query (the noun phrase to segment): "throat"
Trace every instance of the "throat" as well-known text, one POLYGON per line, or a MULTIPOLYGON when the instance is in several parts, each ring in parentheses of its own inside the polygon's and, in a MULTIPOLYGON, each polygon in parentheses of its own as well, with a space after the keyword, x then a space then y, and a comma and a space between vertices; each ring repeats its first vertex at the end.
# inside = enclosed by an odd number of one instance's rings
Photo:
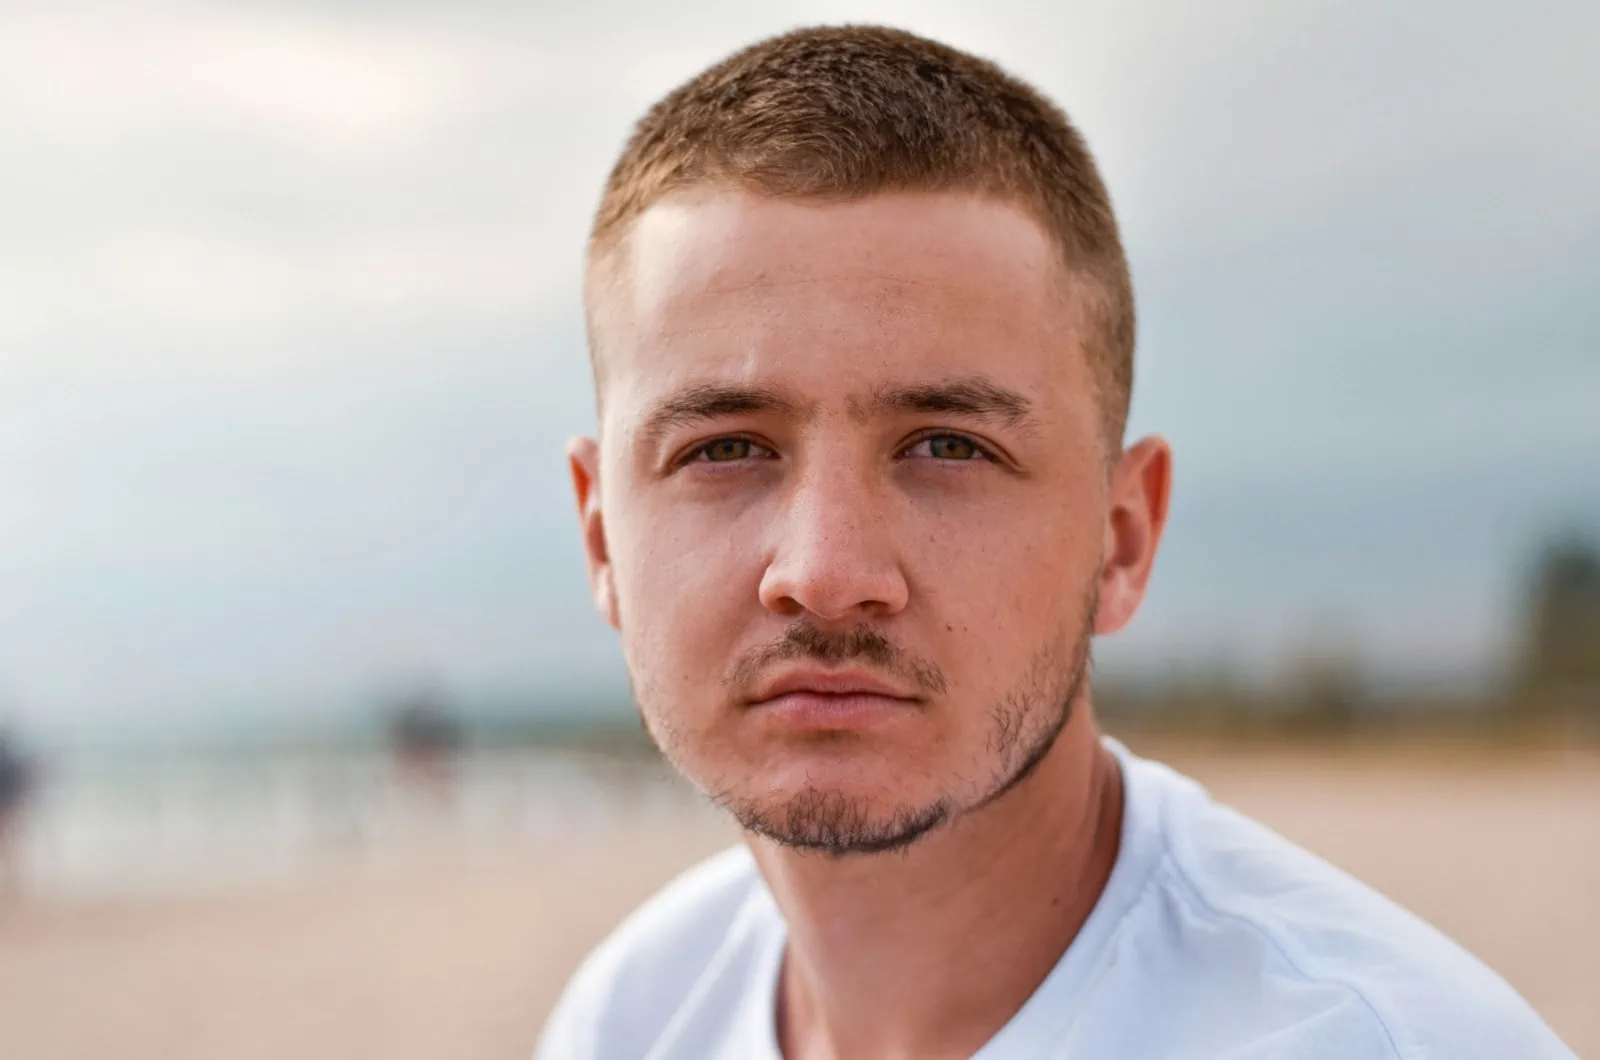
POLYGON ((905 850, 858 858, 830 858, 752 840, 752 848, 789 927, 775 998, 778 1041, 786 1059, 971 1055, 992 1038, 1030 998, 1067 951, 1104 889, 1117 858, 1123 810, 1121 771, 1088 719, 1076 719, 1032 774, 1004 797, 939 829, 905 850))

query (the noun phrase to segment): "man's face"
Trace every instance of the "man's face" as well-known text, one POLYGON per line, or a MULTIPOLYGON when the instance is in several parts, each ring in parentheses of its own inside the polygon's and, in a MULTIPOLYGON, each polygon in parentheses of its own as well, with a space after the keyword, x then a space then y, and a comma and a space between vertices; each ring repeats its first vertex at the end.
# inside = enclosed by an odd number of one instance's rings
MULTIPOLYGON (((842 851, 890 848, 996 795, 1050 746, 1081 678, 1109 551, 1119 551, 1113 475, 1067 275, 1046 232, 1019 207, 962 193, 880 195, 836 205, 789 201, 703 188, 656 204, 637 221, 595 307, 602 404, 601 442, 578 441, 571 450, 597 605, 620 631, 641 712, 664 753, 687 777, 732 809, 747 826, 787 842, 842 851)), ((1120 625, 1132 611, 1117 586, 1115 614, 1099 624, 1120 625)))

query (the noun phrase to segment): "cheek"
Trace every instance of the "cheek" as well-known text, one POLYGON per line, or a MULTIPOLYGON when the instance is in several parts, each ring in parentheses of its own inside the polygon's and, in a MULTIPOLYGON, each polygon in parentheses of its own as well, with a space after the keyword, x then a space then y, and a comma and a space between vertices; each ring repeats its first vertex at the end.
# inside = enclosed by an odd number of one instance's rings
POLYGON ((947 511, 913 511, 914 527, 908 527, 903 548, 909 562, 925 572, 932 581, 963 589, 975 601, 983 601, 1001 616, 1031 602, 1048 607, 1064 584, 1082 583, 1096 569, 1103 544, 1103 522, 1091 505, 1069 506, 1050 499, 1011 495, 1002 504, 965 506, 947 511))
POLYGON ((612 551, 621 595, 639 600, 645 614, 691 613, 720 606, 723 601, 742 595, 755 602, 759 576, 760 514, 752 511, 733 516, 708 505, 663 503, 635 505, 614 536, 618 546, 612 551))
POLYGON ((752 534, 745 533, 739 522, 717 517, 705 509, 683 505, 635 505, 614 526, 611 557, 622 618, 622 636, 636 681, 658 689, 684 691, 722 680, 732 663, 731 651, 743 641, 739 633, 757 606, 761 569, 752 534))
POLYGON ((913 598, 920 596, 949 668, 969 670, 967 677, 985 685, 984 671, 1015 677, 1017 667, 1034 655, 1045 640, 1082 624, 1085 598, 1098 571, 1101 542, 1099 524, 1088 511, 1044 506, 1008 506, 1005 510, 981 515, 969 513, 960 521, 929 521, 907 540, 916 544, 907 561, 915 572, 913 598))

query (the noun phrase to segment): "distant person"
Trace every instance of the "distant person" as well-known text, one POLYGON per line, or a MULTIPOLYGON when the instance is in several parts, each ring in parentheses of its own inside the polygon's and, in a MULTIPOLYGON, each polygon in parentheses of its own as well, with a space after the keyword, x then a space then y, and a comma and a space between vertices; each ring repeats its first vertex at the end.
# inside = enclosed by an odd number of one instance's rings
POLYGON ((34 764, 21 750, 14 738, 0 729, 0 898, 17 893, 21 887, 19 856, 17 837, 36 776, 34 764))
POLYGON ((459 719, 442 698, 427 692, 418 692, 397 706, 390 714, 388 720, 389 741, 403 781, 438 800, 447 796, 454 780, 453 769, 462 738, 459 719))
POLYGON ((1571 1055, 1508 984, 1420 919, 1097 732, 1089 679, 1090 639, 1126 626, 1142 600, 1167 515, 1173 457, 1160 437, 1123 444, 1133 371, 1134 311, 1129 275, 1108 196, 1085 144, 1054 104, 989 63, 905 32, 860 27, 796 31, 741 51, 668 95, 646 114, 609 177, 592 230, 585 295, 600 433, 569 448, 594 601, 620 635, 643 719, 668 760, 738 820, 747 842, 668 885, 586 960, 546 1025, 539 1054, 549 1060, 744 1060, 925 1057, 1538 1060, 1571 1055))

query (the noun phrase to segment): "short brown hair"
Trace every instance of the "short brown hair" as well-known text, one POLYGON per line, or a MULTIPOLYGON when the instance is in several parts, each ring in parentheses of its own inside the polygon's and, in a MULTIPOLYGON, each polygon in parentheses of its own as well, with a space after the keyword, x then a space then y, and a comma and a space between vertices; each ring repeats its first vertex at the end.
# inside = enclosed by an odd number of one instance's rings
POLYGON ((868 26, 803 28, 754 44, 714 65, 661 99, 639 122, 609 176, 592 228, 589 249, 590 269, 622 240, 630 223, 663 196, 690 185, 721 184, 784 198, 851 199, 887 191, 970 191, 1014 201, 1043 221, 1076 279, 1083 280, 1089 332, 1083 342, 1097 386, 1107 438, 1120 446, 1131 396, 1135 317, 1131 282, 1109 197, 1088 148, 1065 114, 1042 94, 988 61, 901 30, 868 26))

